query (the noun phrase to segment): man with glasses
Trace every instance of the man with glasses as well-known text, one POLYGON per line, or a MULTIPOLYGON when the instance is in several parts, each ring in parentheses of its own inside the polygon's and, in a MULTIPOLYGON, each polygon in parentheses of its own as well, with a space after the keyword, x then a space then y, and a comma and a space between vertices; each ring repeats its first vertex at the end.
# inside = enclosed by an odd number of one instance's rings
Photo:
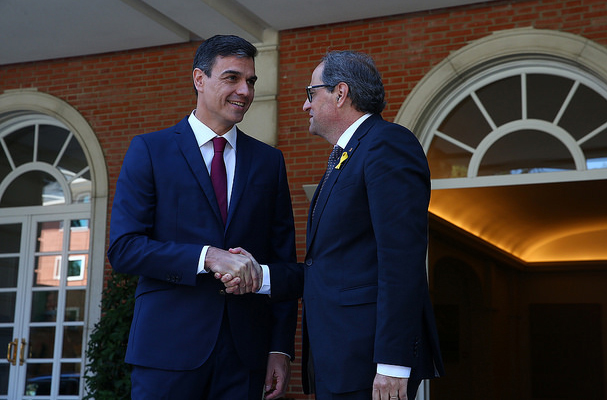
MULTIPOLYGON (((444 373, 427 282, 426 265, 430 179, 426 157, 416 137, 404 127, 385 121, 380 115, 385 105, 383 83, 373 60, 365 54, 347 51, 335 51, 327 54, 313 72, 303 108, 310 116, 309 133, 321 136, 334 146, 325 174, 313 197, 309 212, 305 262, 284 268, 270 266, 270 289, 273 300, 303 295, 304 337, 308 339, 317 400, 379 400, 414 399, 422 379, 438 377, 444 373)), ((229 291, 239 281, 228 276, 221 277, 229 291)))

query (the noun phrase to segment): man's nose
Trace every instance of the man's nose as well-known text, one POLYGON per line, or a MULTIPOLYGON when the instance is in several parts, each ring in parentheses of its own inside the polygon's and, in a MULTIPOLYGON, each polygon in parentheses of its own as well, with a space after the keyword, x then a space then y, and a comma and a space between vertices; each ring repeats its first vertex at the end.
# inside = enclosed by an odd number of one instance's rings
POLYGON ((311 105, 308 99, 306 99, 303 105, 303 111, 308 111, 311 107, 311 105))

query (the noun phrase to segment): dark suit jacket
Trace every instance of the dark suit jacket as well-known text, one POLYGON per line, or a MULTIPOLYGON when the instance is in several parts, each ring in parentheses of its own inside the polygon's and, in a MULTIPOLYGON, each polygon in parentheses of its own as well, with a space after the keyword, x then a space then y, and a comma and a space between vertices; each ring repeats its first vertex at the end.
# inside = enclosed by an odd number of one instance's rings
POLYGON ((271 304, 268 297, 253 294, 238 296, 222 294, 223 285, 210 274, 197 274, 197 267, 203 244, 225 249, 240 246, 251 252, 260 263, 295 262, 294 222, 284 160, 280 151, 238 131, 235 174, 227 222, 224 229, 211 181, 193 132, 186 117, 174 127, 134 137, 127 152, 117 184, 112 210, 108 258, 116 271, 140 276, 126 358, 129 363, 149 367, 172 370, 189 370, 200 366, 208 357, 215 344, 225 310, 228 315, 234 341, 242 361, 251 368, 264 369, 268 351, 278 351, 293 355, 297 308, 296 301, 271 304))
POLYGON ((289 269, 271 269, 272 297, 277 299, 301 294, 301 278, 304 280, 303 298, 306 329, 312 351, 315 373, 322 377, 329 390, 337 393, 364 389, 372 386, 377 363, 400 365, 412 367, 411 379, 435 378, 443 373, 435 322, 429 295, 426 270, 427 228, 427 210, 430 194, 429 172, 425 155, 416 137, 404 127, 384 121, 379 115, 372 115, 358 128, 346 147, 348 158, 339 168, 332 171, 321 193, 315 192, 310 211, 316 201, 315 217, 308 220, 306 263, 289 269))

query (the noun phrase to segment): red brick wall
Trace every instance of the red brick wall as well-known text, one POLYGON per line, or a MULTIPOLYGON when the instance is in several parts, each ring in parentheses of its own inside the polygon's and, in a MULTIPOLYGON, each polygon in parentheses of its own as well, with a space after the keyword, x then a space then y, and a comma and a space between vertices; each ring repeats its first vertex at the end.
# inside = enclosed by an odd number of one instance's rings
MULTIPOLYGON (((302 188, 302 184, 316 184, 323 172, 330 146, 322 139, 308 135, 308 115, 302 111, 305 95, 304 87, 309 84, 311 72, 328 49, 349 49, 363 51, 373 56, 384 78, 388 105, 383 115, 386 120, 393 120, 406 97, 423 76, 452 52, 473 41, 500 30, 528 27, 557 30, 583 36, 607 47, 607 2, 603 0, 536 0, 532 1, 495 1, 469 6, 353 22, 284 31, 280 34, 279 105, 279 147, 285 154, 295 210, 299 259, 303 259, 305 248, 305 231, 308 203, 302 188)), ((9 89, 34 88, 67 101, 84 116, 97 134, 105 155, 109 173, 110 203, 122 160, 130 139, 133 135, 170 126, 194 109, 195 101, 191 81, 191 62, 198 43, 185 44, 107 54, 5 66, 0 66, 0 93, 9 89)), ((307 399, 301 392, 301 376, 297 363, 294 367, 290 398, 307 399)))

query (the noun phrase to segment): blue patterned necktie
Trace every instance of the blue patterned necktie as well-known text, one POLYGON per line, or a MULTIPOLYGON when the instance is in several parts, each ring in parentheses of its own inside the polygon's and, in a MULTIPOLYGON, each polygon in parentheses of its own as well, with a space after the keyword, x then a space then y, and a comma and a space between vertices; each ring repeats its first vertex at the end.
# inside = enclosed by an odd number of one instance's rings
POLYGON ((326 171, 321 184, 320 189, 316 198, 313 210, 312 215, 313 219, 318 199, 327 180, 330 174, 337 164, 338 163, 342 153, 343 153, 343 149, 339 146, 335 145, 329 157, 326 171))

